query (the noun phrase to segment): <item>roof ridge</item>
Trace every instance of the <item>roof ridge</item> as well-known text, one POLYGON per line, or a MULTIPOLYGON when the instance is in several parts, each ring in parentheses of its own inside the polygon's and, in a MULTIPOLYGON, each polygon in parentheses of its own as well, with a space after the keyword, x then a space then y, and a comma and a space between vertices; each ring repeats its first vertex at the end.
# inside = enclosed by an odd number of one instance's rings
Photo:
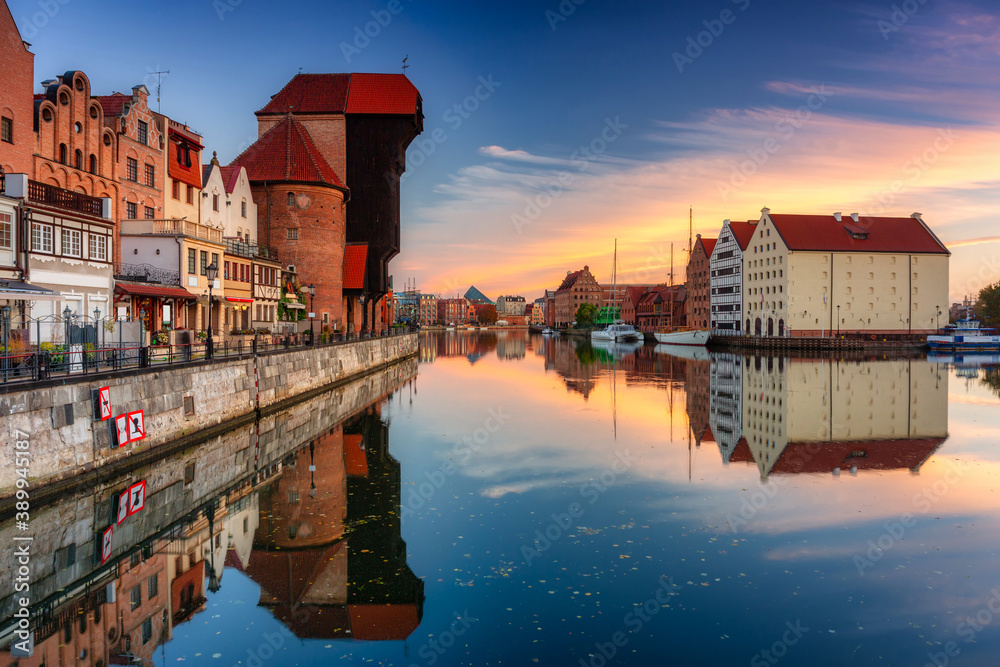
POLYGON ((292 129, 294 126, 294 118, 290 111, 286 117, 286 121, 288 125, 286 136, 285 175, 285 180, 290 180, 291 172, 291 141, 292 129))

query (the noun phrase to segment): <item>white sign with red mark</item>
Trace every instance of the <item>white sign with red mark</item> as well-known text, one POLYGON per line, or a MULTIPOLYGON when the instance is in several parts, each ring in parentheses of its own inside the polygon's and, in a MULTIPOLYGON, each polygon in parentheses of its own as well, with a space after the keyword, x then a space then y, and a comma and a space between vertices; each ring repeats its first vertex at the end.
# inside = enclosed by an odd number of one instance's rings
POLYGON ((128 501, 128 514, 130 516, 140 511, 144 508, 146 491, 146 481, 144 480, 130 487, 128 491, 129 496, 128 501))
POLYGON ((113 530, 113 526, 109 526, 103 534, 101 542, 101 563, 102 565, 106 563, 110 557, 112 552, 113 530))

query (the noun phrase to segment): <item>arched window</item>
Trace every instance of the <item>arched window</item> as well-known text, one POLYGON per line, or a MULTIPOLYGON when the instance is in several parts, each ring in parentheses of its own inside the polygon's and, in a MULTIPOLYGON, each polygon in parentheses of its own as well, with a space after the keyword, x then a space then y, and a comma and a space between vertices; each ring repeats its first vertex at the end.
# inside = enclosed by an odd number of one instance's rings
POLYGON ((83 170, 83 155, 81 150, 77 149, 74 156, 75 160, 74 165, 76 169, 83 170))
POLYGON ((295 194, 291 192, 290 192, 288 193, 287 194, 287 206, 291 207, 295 205, 295 194))
POLYGON ((90 173, 97 174, 97 159, 95 155, 91 154, 89 159, 90 167, 89 169, 90 173))
POLYGON ((62 164, 67 164, 68 159, 67 154, 67 148, 66 144, 60 144, 59 162, 62 164))

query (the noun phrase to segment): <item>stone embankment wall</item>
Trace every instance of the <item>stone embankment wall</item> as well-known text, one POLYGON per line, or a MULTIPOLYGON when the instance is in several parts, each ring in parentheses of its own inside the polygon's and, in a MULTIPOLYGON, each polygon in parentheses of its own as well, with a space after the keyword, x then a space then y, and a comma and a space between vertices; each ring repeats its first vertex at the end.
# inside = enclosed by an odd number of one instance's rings
POLYGON ((136 370, 132 372, 61 378, 31 385, 0 388, 0 499, 12 496, 18 478, 15 443, 28 452, 28 478, 32 488, 62 480, 148 452, 182 438, 199 434, 219 425, 295 398, 385 367, 418 353, 417 334, 352 342, 340 345, 267 353, 257 357, 136 370), (114 447, 115 417, 142 410, 146 437, 122 448, 114 447), (93 394, 102 387, 109 387, 112 418, 105 421, 94 421, 93 394))

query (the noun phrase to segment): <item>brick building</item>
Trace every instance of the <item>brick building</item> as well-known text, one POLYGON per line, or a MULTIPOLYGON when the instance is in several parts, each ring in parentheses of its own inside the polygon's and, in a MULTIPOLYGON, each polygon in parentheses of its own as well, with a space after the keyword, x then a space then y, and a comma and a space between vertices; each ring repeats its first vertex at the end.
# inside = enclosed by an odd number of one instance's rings
POLYGON ((703 239, 699 233, 692 249, 687 268, 687 288, 686 309, 687 325, 696 329, 706 329, 710 327, 711 308, 710 303, 711 282, 710 269, 710 259, 717 239, 703 239))
POLYGON ((554 301, 555 305, 554 326, 566 326, 575 321, 577 309, 584 303, 592 303, 599 309, 601 305, 602 289, 589 270, 589 266, 585 266, 582 270, 568 273, 560 286, 555 292, 554 301))
POLYGON ((439 299, 437 303, 438 309, 438 321, 443 324, 447 325, 458 324, 463 324, 470 320, 470 303, 464 298, 455 298, 451 299, 439 299))
MULTIPOLYGON (((302 280, 317 284, 317 303, 322 303, 335 322, 359 305, 360 322, 348 321, 352 328, 364 330, 385 326, 377 321, 382 311, 380 303, 390 290, 388 263, 399 251, 400 225, 399 200, 399 178, 405 169, 406 146, 423 131, 422 100, 418 91, 405 76, 393 74, 301 74, 296 76, 257 114, 261 141, 293 120, 297 145, 308 138, 309 149, 303 155, 312 169, 329 170, 350 200, 342 196, 337 233, 345 238, 338 248, 320 244, 308 250, 298 249, 307 264, 315 266, 316 276, 296 265, 302 280), (341 258, 336 256, 347 242, 368 245, 360 298, 348 304, 340 303, 341 258), (319 284, 327 286, 329 293, 321 298, 319 284), (327 168, 318 167, 320 159, 327 168)), ((283 217, 281 207, 269 207, 272 216, 262 216, 262 237, 267 245, 275 245, 276 238, 295 224, 283 217)), ((298 197, 300 193, 286 188, 286 193, 298 197)), ((292 264, 292 260, 282 255, 284 262, 292 264)), ((296 206, 285 206, 285 214, 296 206)))
POLYGON ((3 74, 0 78, 0 169, 6 173, 17 173, 32 174, 34 161, 32 156, 35 147, 33 103, 34 57, 23 40, 5 1, 0 12, 0 60, 4 65, 3 74))

